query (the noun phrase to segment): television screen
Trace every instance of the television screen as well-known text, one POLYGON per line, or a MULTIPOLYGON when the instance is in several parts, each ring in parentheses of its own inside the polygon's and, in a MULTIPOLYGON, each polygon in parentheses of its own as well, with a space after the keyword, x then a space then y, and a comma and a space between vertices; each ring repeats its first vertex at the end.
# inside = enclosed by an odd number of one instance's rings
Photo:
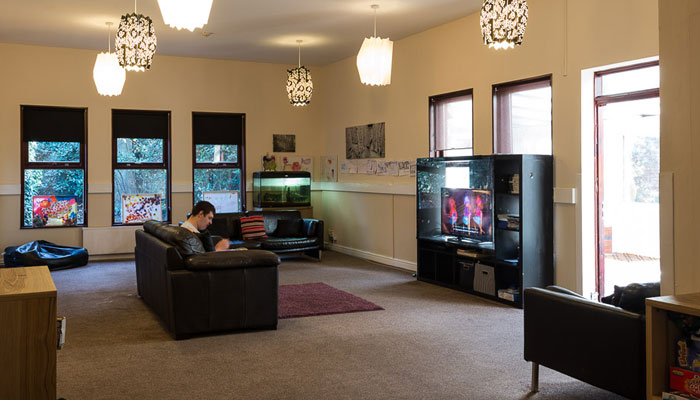
POLYGON ((472 239, 480 242, 487 241, 492 241, 493 234, 492 229, 492 217, 491 192, 487 190, 442 188, 441 193, 441 221, 442 227, 441 232, 445 235, 453 235, 462 238, 472 239))

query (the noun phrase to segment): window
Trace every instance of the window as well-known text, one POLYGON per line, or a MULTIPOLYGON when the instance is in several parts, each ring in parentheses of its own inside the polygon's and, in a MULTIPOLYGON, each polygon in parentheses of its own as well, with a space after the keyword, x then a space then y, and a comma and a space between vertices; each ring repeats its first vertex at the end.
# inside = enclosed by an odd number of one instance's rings
POLYGON ((21 172, 22 176, 21 205, 21 228, 33 228, 87 225, 85 186, 86 176, 86 124, 87 108, 79 108, 29 106, 22 105, 21 110, 21 172))
POLYGON ((501 84, 493 86, 493 130, 494 152, 498 154, 552 154, 552 104, 551 75, 542 78, 501 84))
POLYGON ((429 97, 430 139, 430 157, 456 156, 473 155, 473 98, 472 89, 460 91, 429 97))
POLYGON ((245 172, 244 153, 245 131, 245 114, 211 113, 194 112, 193 117, 193 203, 203 200, 211 201, 215 206, 218 212, 236 212, 245 210, 245 172))
POLYGON ((149 219, 171 222, 170 145, 170 111, 162 111, 112 110, 113 188, 113 225, 141 223, 149 219))

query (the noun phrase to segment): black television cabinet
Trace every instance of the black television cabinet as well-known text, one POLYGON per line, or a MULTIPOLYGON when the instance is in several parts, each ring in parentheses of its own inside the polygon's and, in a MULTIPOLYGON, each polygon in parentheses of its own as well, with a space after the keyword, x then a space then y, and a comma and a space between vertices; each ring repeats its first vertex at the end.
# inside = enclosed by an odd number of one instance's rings
POLYGON ((523 289, 530 287, 543 287, 553 284, 553 159, 550 155, 489 155, 464 157, 422 158, 417 160, 417 274, 418 280, 462 291, 522 309, 523 289), (474 241, 446 234, 442 230, 442 197, 446 187, 460 187, 491 191, 491 221, 492 241, 474 241))

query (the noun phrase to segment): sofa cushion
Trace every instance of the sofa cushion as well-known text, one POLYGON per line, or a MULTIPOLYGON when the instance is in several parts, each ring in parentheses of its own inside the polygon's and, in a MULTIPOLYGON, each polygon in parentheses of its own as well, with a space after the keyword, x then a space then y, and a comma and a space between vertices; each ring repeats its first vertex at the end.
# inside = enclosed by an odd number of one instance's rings
POLYGON ((243 240, 259 239, 268 237, 266 236, 263 216, 250 216, 246 217, 240 217, 240 223, 242 235, 243 240))
POLYGON ((319 239, 317 238, 301 237, 303 238, 268 238, 263 241, 261 245, 262 249, 274 251, 277 250, 286 250, 301 249, 318 245, 319 239))
POLYGON ((259 250, 251 250, 247 251, 225 251, 196 255, 191 256, 185 259, 185 268, 192 271, 203 270, 225 269, 252 268, 275 266, 279 264, 280 260, 278 256, 272 252, 259 250))
POLYGON ((183 257, 196 254, 205 253, 206 251, 200 239, 192 232, 184 228, 169 225, 156 221, 146 221, 143 226, 145 231, 155 236, 161 240, 175 247, 183 257))
POLYGON ((264 210, 263 213, 265 226, 265 230, 267 234, 272 234, 276 231, 277 227, 279 221, 286 220, 292 220, 301 219, 300 211, 296 210, 264 210))
POLYGON ((302 235, 302 219, 291 219, 289 220, 279 220, 277 223, 277 227, 273 235, 279 238, 290 238, 306 236, 307 235, 302 235))

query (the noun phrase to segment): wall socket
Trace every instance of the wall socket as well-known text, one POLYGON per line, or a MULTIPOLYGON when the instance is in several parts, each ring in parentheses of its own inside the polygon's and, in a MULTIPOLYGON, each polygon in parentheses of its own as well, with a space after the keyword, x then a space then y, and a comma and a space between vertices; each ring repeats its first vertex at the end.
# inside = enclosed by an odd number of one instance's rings
POLYGON ((335 233, 333 230, 329 230, 328 233, 328 238, 329 242, 334 243, 337 241, 337 236, 336 238, 335 233))

